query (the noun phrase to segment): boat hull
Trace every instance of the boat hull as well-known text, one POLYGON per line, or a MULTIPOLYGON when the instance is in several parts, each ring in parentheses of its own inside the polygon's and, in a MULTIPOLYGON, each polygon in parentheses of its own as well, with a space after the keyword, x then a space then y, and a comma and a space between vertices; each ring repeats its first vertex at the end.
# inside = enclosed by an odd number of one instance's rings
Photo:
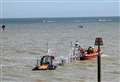
POLYGON ((85 55, 80 57, 80 60, 89 60, 95 58, 96 58, 98 53, 94 53, 92 54, 85 54, 85 55))

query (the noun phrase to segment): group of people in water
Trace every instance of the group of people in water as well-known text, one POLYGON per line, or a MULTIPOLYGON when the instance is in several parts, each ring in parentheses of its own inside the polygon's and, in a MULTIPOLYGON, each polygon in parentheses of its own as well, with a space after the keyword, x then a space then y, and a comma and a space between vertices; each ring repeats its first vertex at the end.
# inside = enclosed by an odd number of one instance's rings
POLYGON ((75 46, 73 47, 78 48, 79 51, 80 49, 80 53, 83 54, 86 52, 87 52, 87 54, 95 53, 93 52, 95 51, 93 47, 89 46, 88 49, 85 49, 81 47, 79 42, 77 40, 75 43, 75 46))

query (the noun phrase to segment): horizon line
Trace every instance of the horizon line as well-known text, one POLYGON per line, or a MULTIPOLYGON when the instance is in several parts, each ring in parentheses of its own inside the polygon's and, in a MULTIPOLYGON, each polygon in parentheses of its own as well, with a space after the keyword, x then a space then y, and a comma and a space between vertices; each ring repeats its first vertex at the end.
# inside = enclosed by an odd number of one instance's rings
POLYGON ((58 17, 16 17, 12 18, 14 17, 1 18, 0 19, 18 19, 31 18, 84 18, 91 17, 89 18, 100 17, 120 17, 120 16, 88 16, 76 17, 78 16, 74 17, 75 16, 71 17, 63 17, 65 16, 61 17, 62 16, 58 17))

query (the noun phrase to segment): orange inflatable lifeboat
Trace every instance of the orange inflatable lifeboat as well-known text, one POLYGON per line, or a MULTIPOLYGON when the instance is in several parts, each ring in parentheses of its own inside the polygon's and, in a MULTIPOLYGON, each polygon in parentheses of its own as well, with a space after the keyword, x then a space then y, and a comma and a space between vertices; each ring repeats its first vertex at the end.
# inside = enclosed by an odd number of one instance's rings
POLYGON ((92 50, 87 49, 89 50, 86 50, 83 52, 80 51, 80 60, 88 60, 94 58, 96 58, 98 54, 98 49, 94 48, 90 49, 92 50))

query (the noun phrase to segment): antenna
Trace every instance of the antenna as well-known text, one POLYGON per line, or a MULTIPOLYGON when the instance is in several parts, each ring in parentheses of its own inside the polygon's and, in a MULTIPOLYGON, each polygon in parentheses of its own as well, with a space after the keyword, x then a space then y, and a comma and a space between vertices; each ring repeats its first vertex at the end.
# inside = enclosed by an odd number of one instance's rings
POLYGON ((46 50, 48 54, 48 42, 47 40, 46 47, 47 50, 46 50))
POLYGON ((37 65, 39 65, 39 61, 37 57, 37 65))

